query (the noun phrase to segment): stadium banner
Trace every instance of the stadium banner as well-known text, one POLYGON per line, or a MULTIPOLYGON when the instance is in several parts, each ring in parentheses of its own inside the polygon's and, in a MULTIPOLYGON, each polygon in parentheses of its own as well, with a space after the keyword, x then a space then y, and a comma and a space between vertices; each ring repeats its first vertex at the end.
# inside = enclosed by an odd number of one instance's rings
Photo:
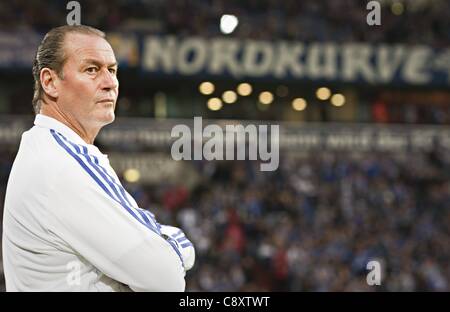
MULTIPOLYGON (((299 151, 319 151, 323 150, 350 151, 384 151, 388 152, 423 151, 431 151, 437 146, 450 150, 450 126, 424 126, 390 125, 348 124, 316 123, 300 124, 285 122, 287 123, 279 123, 279 146, 280 150, 299 151)), ((135 119, 127 121, 126 119, 118 119, 115 124, 107 127, 99 134, 99 142, 105 145, 112 146, 120 142, 126 142, 134 145, 146 147, 157 147, 168 150, 177 138, 171 136, 171 130, 175 125, 186 124, 190 129, 194 129, 193 120, 152 120, 152 122, 142 120, 142 126, 139 126, 140 121, 135 119)), ((256 125, 255 122, 228 120, 203 120, 203 127, 210 125, 217 125, 225 131, 226 125, 241 125, 246 129, 249 124, 256 125)), ((192 136, 192 141, 198 140, 204 142, 210 140, 204 136, 198 137, 192 136)), ((256 143, 248 140, 258 140, 257 136, 252 138, 246 134, 245 143, 256 143)))
POLYGON ((162 36, 144 36, 141 65, 143 70, 154 74, 191 76, 196 75, 215 77, 227 76, 239 80, 253 78, 288 80, 328 81, 373 84, 433 85, 450 86, 450 49, 437 50, 426 46, 389 45, 385 44, 373 45, 366 43, 347 43, 317 42, 307 43, 291 41, 271 41, 241 40, 229 38, 214 38, 162 36))
MULTIPOLYGON (((280 122, 279 127, 279 146, 281 150, 298 151, 320 151, 324 150, 349 151, 391 151, 395 152, 414 151, 431 151, 437 146, 450 150, 450 126, 422 125, 355 124, 311 123, 306 124, 287 122, 280 122)), ((170 136, 174 126, 182 124, 194 129, 194 121, 190 119, 173 119, 161 120, 145 118, 117 118, 113 124, 107 126, 100 132, 96 143, 120 150, 129 150, 133 147, 138 150, 147 147, 169 152, 172 144, 178 138, 170 136)), ((30 128, 33 123, 32 117, 4 116, 0 117, 0 145, 18 146, 22 133, 30 128)), ((241 125, 245 128, 250 124, 258 125, 254 121, 224 120, 211 120, 203 119, 203 129, 209 125, 217 125, 225 131, 226 125, 241 125)), ((201 140, 206 143, 209 139, 204 136, 197 138, 192 135, 192 140, 201 140)), ((250 137, 246 135, 245 139, 247 143, 250 137)))
MULTIPOLYGON (((108 33, 107 37, 114 49, 118 62, 122 68, 139 68, 145 73, 159 76, 174 76, 202 78, 261 79, 271 80, 358 83, 376 85, 398 85, 448 87, 450 83, 450 48, 436 49, 421 45, 389 45, 385 44, 316 42, 307 43, 292 41, 271 41, 243 40, 221 37, 212 38, 145 35, 135 33, 115 32, 108 33)), ((43 34, 27 31, 19 33, 0 32, 0 68, 11 69, 31 69, 35 53, 43 34)))

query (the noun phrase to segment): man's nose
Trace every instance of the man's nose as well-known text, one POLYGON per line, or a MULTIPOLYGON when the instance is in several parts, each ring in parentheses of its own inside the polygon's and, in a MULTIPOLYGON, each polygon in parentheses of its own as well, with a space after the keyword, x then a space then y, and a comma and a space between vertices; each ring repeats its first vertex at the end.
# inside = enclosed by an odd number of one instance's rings
POLYGON ((118 86, 118 80, 116 75, 112 73, 108 70, 106 70, 103 75, 102 80, 102 86, 101 84, 102 89, 107 90, 116 89, 118 86))

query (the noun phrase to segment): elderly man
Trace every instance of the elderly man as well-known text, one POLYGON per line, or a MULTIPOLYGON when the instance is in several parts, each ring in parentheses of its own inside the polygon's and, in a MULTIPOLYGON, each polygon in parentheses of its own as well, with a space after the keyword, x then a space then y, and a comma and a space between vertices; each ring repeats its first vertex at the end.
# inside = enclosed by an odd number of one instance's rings
POLYGON ((117 63, 114 53, 103 32, 87 26, 62 26, 51 30, 45 37, 38 48, 33 68, 35 87, 33 104, 36 115, 34 127, 23 134, 19 149, 10 174, 5 200, 3 235, 3 256, 7 291, 183 291, 185 287, 185 272, 192 267, 195 259, 195 251, 191 243, 180 229, 159 224, 150 212, 139 208, 135 201, 124 189, 105 155, 92 143, 102 127, 114 121, 114 111, 118 94, 117 63))

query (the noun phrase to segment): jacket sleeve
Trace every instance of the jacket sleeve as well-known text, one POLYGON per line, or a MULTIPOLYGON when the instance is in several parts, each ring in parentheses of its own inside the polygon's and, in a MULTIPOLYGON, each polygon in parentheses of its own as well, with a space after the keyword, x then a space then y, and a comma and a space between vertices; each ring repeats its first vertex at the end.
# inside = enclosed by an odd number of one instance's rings
POLYGON ((48 195, 50 204, 49 213, 53 220, 49 223, 49 230, 62 239, 75 252, 88 261, 100 271, 111 278, 129 286, 133 291, 184 291, 185 285, 183 264, 174 248, 150 226, 144 222, 138 210, 120 200, 120 191, 114 192, 114 186, 93 170, 94 175, 76 166, 57 176, 48 195))

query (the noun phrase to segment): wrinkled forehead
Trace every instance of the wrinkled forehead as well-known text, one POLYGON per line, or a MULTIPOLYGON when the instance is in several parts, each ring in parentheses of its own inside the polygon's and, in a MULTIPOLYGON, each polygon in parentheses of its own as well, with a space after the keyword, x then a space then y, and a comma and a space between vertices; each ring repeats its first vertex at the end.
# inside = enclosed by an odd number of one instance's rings
POLYGON ((71 62, 80 63, 87 59, 94 59, 102 63, 108 64, 115 63, 116 59, 113 50, 111 46, 105 39, 95 35, 82 34, 76 33, 68 33, 64 40, 64 48, 66 59, 66 63, 71 62))

